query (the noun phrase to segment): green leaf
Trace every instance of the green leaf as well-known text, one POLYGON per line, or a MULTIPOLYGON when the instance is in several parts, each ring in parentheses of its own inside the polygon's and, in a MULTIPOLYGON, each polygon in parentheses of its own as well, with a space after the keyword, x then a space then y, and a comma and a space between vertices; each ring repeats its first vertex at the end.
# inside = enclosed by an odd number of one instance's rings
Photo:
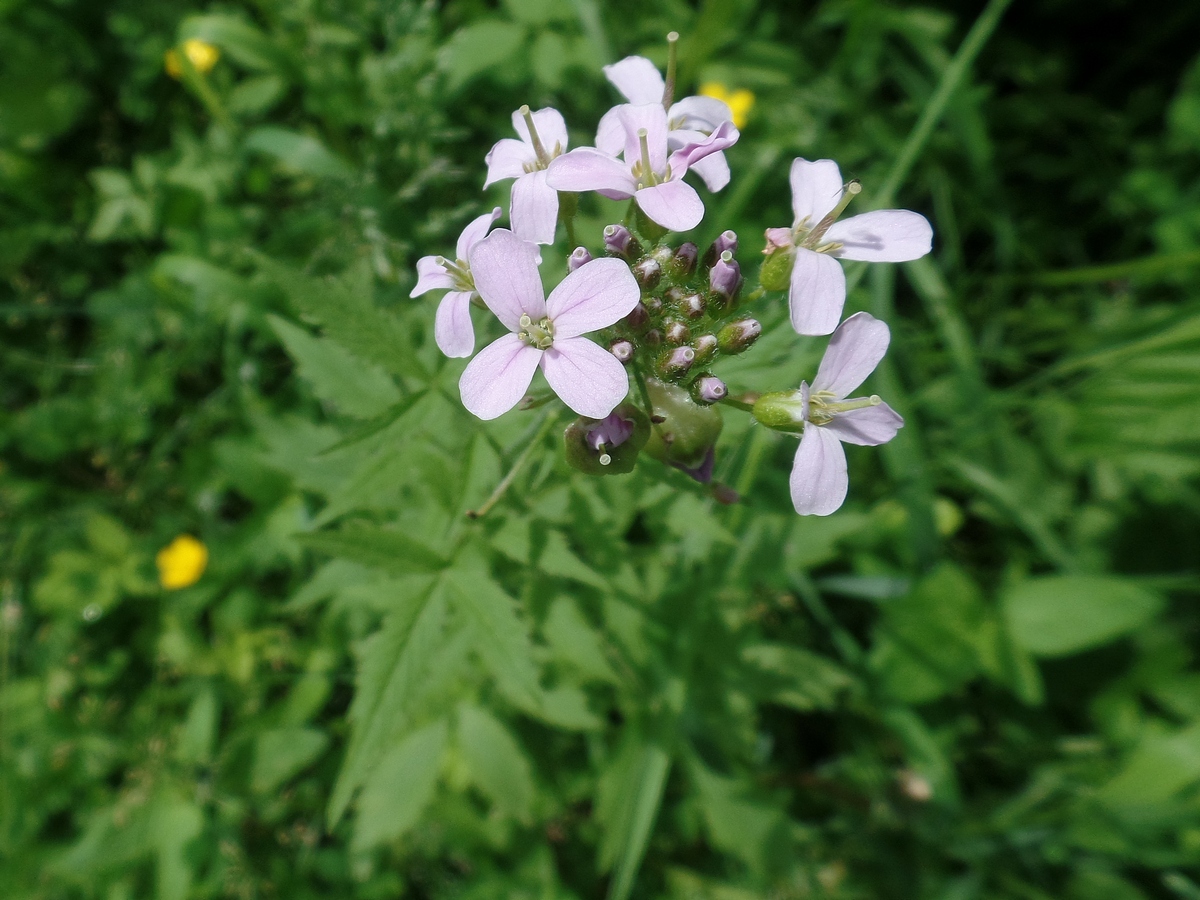
POLYGON ((785 817, 780 809, 748 799, 745 795, 745 787, 735 779, 719 776, 696 761, 687 768, 696 787, 709 836, 714 847, 737 856, 753 871, 761 873, 765 870, 767 855, 771 847, 773 837, 781 833, 785 823, 785 817))
POLYGON ((382 843, 396 839, 416 825, 422 812, 434 796, 447 734, 446 721, 440 720, 408 735, 384 756, 363 786, 358 805, 351 847, 358 853, 382 843))
POLYGON ((231 92, 228 107, 231 113, 257 116, 267 112, 285 96, 289 84, 282 78, 276 75, 269 74, 246 79, 238 84, 231 92))
POLYGON ((1164 603, 1161 596, 1133 583, 1115 577, 1064 575, 1028 579, 1009 589, 1003 597, 1003 608, 1014 639, 1029 652, 1043 656, 1059 656, 1102 645, 1138 628, 1149 621, 1162 610, 1164 603))
POLYGON ((291 727, 264 731, 256 740, 250 783, 252 791, 259 794, 267 794, 274 791, 322 755, 330 742, 328 736, 320 730, 302 727, 291 727))
POLYGON ((1118 774, 1098 791, 1098 797, 1105 804, 1121 812, 1128 819, 1153 818, 1157 807, 1162 807, 1187 786, 1200 781, 1200 724, 1194 724, 1174 734, 1148 733, 1138 744, 1118 774))
POLYGON ((347 414, 361 418, 373 417, 400 400, 400 393, 388 376, 375 367, 366 365, 328 338, 316 338, 303 329, 274 315, 268 315, 268 320, 297 364, 300 377, 307 381, 319 398, 334 405, 347 414))
POLYGON ((760 672, 759 680, 764 681, 760 694, 770 701, 801 711, 833 708, 842 694, 855 685, 855 680, 837 665, 821 656, 799 648, 781 644, 762 643, 745 647, 741 653, 742 659, 760 672))
POLYGON ((188 17, 180 24, 178 34, 180 42, 193 38, 215 44, 236 61, 247 68, 263 71, 285 72, 290 66, 289 59, 284 51, 259 29, 242 19, 227 15, 202 15, 188 17))
POLYGON ((500 811, 523 822, 529 821, 535 789, 531 764, 527 755, 505 726, 486 711, 474 706, 463 706, 458 710, 457 725, 458 747, 471 774, 472 780, 500 811))
POLYGON ((592 626, 579 610, 574 600, 564 595, 553 602, 542 627, 542 635, 554 650, 558 660, 576 670, 586 678, 615 684, 619 681, 603 649, 603 645, 598 629, 592 626))
POLYGON ((601 868, 614 870, 608 893, 608 900, 627 900, 632 891, 635 877, 645 853, 651 832, 661 801, 671 763, 670 756, 655 742, 645 742, 631 733, 601 778, 597 800, 596 816, 603 829, 599 861, 601 868))
POLYGON ((354 169, 344 160, 327 149, 321 141, 314 137, 275 126, 261 126, 248 133, 243 144, 246 150, 259 152, 272 157, 294 174, 337 179, 349 179, 354 173, 354 169))
POLYGON ((300 534, 295 537, 303 545, 313 550, 398 574, 435 572, 446 567, 448 560, 404 532, 359 525, 334 531, 300 534))
POLYGON ((453 94, 477 76, 489 69, 513 59, 525 41, 526 31, 522 26, 498 20, 479 20, 458 30, 441 49, 439 56, 439 67, 447 74, 447 93, 453 94))

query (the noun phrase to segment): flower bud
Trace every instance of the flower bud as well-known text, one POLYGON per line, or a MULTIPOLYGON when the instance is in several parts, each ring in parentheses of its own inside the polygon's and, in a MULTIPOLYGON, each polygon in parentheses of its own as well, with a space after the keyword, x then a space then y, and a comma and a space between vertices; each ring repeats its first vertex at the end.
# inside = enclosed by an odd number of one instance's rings
POLYGON ((662 268, 659 262, 651 256, 643 259, 631 268, 639 285, 646 291, 656 286, 661 278, 662 268))
POLYGON ((678 307, 681 313, 689 318, 701 318, 705 313, 707 308, 703 297, 697 293, 692 293, 683 298, 679 302, 678 307))
POLYGON ((567 262, 568 268, 568 273, 573 272, 592 260, 592 256, 586 248, 581 246, 576 248, 570 255, 567 262))
POLYGON ((658 314, 662 311, 663 305, 661 298, 655 296, 651 296, 642 301, 649 313, 653 316, 658 314))
POLYGON ((674 274, 678 277, 686 278, 695 271, 699 253, 697 245, 691 242, 685 242, 676 250, 672 260, 672 267, 674 274))
POLYGON ((663 336, 661 331, 657 329, 652 329, 644 335, 643 341, 649 346, 657 346, 661 344, 663 340, 663 336))
POLYGON ((719 331, 717 337, 719 349, 724 353, 737 354, 749 348, 760 336, 762 332, 762 325, 756 320, 748 318, 736 321, 725 326, 719 331))
POLYGON ((684 346, 663 352, 656 364, 656 368, 660 375, 667 378, 675 378, 686 373, 693 364, 695 357, 695 350, 689 346, 684 346))
POLYGON ((639 243, 627 227, 619 224, 608 225, 604 230, 604 241, 606 249, 610 254, 628 259, 637 257, 641 255, 641 248, 639 243))
POLYGON ((635 347, 633 343, 627 340, 622 339, 613 342, 608 349, 621 363, 626 364, 633 358, 635 351, 635 347))
POLYGON ((695 339, 692 345, 696 351, 696 363, 701 364, 706 363, 716 356, 718 345, 718 340, 716 336, 712 334, 704 334, 695 339))
POLYGON ((710 373, 703 373, 692 382, 690 391, 692 398, 700 403, 707 404, 715 403, 725 398, 728 392, 726 384, 720 379, 710 373))
POLYGON ((649 318, 649 314, 646 306, 640 302, 625 316, 625 321, 628 326, 635 330, 639 330, 643 328, 648 324, 649 318))
POLYGON ((740 289, 742 280, 739 264, 734 260, 730 251, 724 250, 710 271, 709 276, 710 291, 716 296, 720 297, 724 305, 730 305, 740 289))
POLYGON ((599 420, 581 417, 572 422, 564 432, 565 457, 570 465, 586 473, 604 475, 629 473, 634 467, 638 454, 645 445, 650 434, 650 423, 645 413, 632 403, 621 403, 607 417, 599 420))
POLYGON ((707 269, 713 266, 725 251, 729 251, 731 256, 736 254, 738 243, 736 234, 730 230, 726 230, 706 249, 702 262, 703 266, 707 269))
POLYGON ((668 343, 678 345, 685 343, 690 336, 690 332, 685 324, 679 321, 669 321, 666 325, 665 338, 668 343))

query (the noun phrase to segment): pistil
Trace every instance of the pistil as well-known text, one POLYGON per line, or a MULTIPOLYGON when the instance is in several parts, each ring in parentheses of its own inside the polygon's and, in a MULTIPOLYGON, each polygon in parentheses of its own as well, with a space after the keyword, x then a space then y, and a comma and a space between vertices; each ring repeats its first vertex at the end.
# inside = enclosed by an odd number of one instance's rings
POLYGON ((672 105, 676 84, 677 56, 677 47, 679 36, 678 32, 672 31, 667 35, 668 49, 668 59, 662 104, 665 110, 669 110, 672 105))
POLYGON ((528 105, 523 105, 519 111, 526 122, 532 144, 540 166, 543 169, 548 166, 552 159, 546 150, 541 141, 535 125, 531 110, 528 105))
POLYGON ((861 192, 861 185, 859 181, 853 180, 845 185, 841 199, 837 206, 819 221, 815 227, 808 233, 801 244, 802 247, 812 249, 817 247, 825 233, 833 223, 837 220, 857 194, 861 192))
POLYGON ((655 186, 658 182, 651 166, 649 149, 648 144, 648 131, 643 128, 638 130, 638 136, 640 147, 642 179, 646 187, 655 186))

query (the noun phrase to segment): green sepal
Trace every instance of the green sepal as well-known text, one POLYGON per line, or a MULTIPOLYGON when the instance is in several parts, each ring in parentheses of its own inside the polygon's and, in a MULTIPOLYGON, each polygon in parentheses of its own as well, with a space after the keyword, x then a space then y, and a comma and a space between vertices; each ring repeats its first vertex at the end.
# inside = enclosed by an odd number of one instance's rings
POLYGON ((800 391, 768 392, 760 396, 753 406, 753 415, 758 422, 771 429, 794 433, 802 431, 803 425, 800 391))
POLYGON ((612 461, 606 466, 599 461, 600 454, 588 444, 586 438, 591 427, 600 420, 580 416, 566 427, 563 437, 565 458, 571 466, 587 474, 600 475, 625 474, 633 470, 638 454, 646 444, 651 432, 649 419, 642 410, 630 403, 621 403, 612 413, 632 423, 633 431, 629 438, 620 445, 606 450, 612 461))
POLYGON ((697 404, 683 388, 647 378, 647 387, 655 417, 661 417, 662 421, 654 425, 644 451, 659 461, 680 464, 689 468, 699 467, 709 448, 714 445, 722 430, 723 421, 717 407, 697 404))
POLYGON ((795 248, 777 248, 767 256, 761 267, 759 278, 761 286, 765 289, 771 291, 783 291, 788 290, 795 259, 795 248))

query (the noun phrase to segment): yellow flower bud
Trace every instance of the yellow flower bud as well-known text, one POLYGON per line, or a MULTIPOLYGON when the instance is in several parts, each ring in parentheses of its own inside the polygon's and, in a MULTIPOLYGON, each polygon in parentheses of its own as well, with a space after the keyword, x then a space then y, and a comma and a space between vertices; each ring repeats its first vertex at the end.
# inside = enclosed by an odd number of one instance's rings
MULTIPOLYGON (((192 66, 199 72, 203 74, 208 72, 214 67, 220 56, 220 52, 217 47, 200 39, 193 38, 184 41, 182 48, 192 66)), ((179 79, 183 73, 181 60, 177 47, 166 52, 164 62, 166 72, 173 78, 179 79)))
POLYGON ((734 125, 739 129, 743 128, 755 103, 755 95, 747 89, 728 90, 724 84, 717 82, 707 82, 700 86, 699 94, 723 101, 730 109, 734 125))
POLYGON ((160 583, 167 590, 181 589, 195 584, 204 572, 208 559, 207 547, 199 540, 189 535, 180 535, 158 553, 156 557, 160 583))

